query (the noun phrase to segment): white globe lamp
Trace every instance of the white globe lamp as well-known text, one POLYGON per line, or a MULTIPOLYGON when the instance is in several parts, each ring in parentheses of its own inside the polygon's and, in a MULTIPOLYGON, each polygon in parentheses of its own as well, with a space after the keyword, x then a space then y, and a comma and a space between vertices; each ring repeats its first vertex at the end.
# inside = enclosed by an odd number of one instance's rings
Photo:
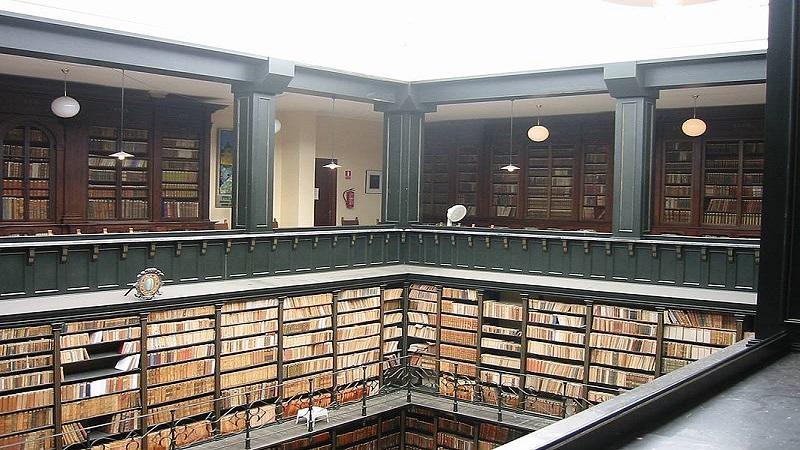
POLYGON ((67 95, 67 75, 69 72, 69 68, 62 68, 61 70, 64 75, 64 95, 53 100, 51 104, 51 111, 57 116, 63 118, 71 118, 78 114, 80 110, 80 105, 77 100, 67 95))

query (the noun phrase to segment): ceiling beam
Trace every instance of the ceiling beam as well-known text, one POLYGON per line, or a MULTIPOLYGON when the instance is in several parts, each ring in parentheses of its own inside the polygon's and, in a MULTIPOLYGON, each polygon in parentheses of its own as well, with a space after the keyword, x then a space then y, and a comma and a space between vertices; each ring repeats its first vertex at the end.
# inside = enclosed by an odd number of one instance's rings
POLYGON ((756 84, 766 82, 766 51, 757 51, 734 54, 706 56, 700 57, 648 62, 642 62, 638 64, 643 86, 647 88, 660 89, 689 87, 731 85, 738 84, 756 84))
POLYGON ((412 94, 418 103, 443 104, 496 101, 518 98, 559 96, 602 93, 607 91, 603 76, 603 66, 563 70, 531 72, 466 78, 428 81, 411 83, 412 94))
POLYGON ((379 104, 394 103, 399 101, 408 88, 408 83, 369 77, 330 70, 305 66, 296 66, 294 77, 287 88, 287 92, 333 97, 350 100, 369 102, 379 104))

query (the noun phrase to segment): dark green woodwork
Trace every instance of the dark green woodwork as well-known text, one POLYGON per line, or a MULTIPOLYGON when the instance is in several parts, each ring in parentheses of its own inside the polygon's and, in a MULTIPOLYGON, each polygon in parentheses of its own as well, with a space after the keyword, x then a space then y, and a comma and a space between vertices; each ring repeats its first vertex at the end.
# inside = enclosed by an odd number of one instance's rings
POLYGON ((630 238, 637 238, 650 231, 650 203, 651 171, 653 147, 653 127, 655 107, 655 99, 648 97, 631 97, 617 99, 615 120, 613 196, 613 208, 612 231, 615 236, 630 238))
POLYGON ((20 246, 0 249, 0 298, 9 298, 121 288, 134 281, 141 270, 148 267, 161 269, 169 283, 182 283, 310 272, 401 263, 401 231, 384 229, 372 232, 358 231, 296 236, 276 234, 215 239, 213 235, 186 240, 163 239, 153 243, 120 241, 111 239, 99 244, 85 243, 80 241, 35 247, 20 246))
POLYGON ((235 227, 252 231, 265 231, 272 228, 273 212, 273 191, 272 184, 274 168, 274 158, 275 144, 274 140, 275 96, 247 90, 242 91, 235 89, 235 111, 234 124, 237 141, 233 199, 233 223, 235 227))
POLYGON ((384 112, 384 119, 383 195, 381 220, 385 223, 396 223, 401 226, 405 226, 411 223, 419 221, 420 167, 422 155, 424 112, 384 112))
POLYGON ((454 232, 423 230, 406 231, 408 263, 418 265, 565 277, 679 286, 754 291, 758 285, 759 252, 758 245, 714 243, 695 241, 622 240, 611 238, 596 238, 561 236, 555 234, 551 236, 499 235, 494 232, 454 232))
POLYGON ((138 272, 148 267, 160 268, 170 284, 325 271, 403 263, 437 267, 590 279, 749 291, 758 289, 759 245, 744 240, 720 239, 714 242, 688 238, 667 241, 658 239, 624 240, 597 233, 577 235, 542 234, 422 227, 413 229, 340 230, 315 233, 306 231, 253 235, 241 234, 159 237, 155 242, 132 242, 119 235, 102 240, 57 241, 45 238, 0 249, 0 299, 121 288, 134 281, 138 272))

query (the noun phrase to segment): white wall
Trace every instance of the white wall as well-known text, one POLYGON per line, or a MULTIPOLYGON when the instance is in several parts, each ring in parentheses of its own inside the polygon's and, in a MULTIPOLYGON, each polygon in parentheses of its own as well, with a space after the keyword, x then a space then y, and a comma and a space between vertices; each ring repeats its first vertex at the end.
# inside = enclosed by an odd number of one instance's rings
POLYGON ((337 224, 341 225, 341 217, 351 219, 358 216, 360 225, 374 225, 380 217, 381 207, 381 194, 365 194, 366 170, 382 170, 382 120, 372 121, 322 116, 318 119, 317 144, 317 158, 329 158, 331 154, 331 132, 335 132, 335 157, 342 167, 337 170, 337 224), (350 188, 355 189, 355 208, 347 210, 341 193, 350 188), (353 173, 350 180, 345 180, 345 173, 348 169, 353 173))
POLYGON ((280 115, 282 127, 277 136, 276 145, 275 179, 276 183, 274 208, 276 212, 276 218, 281 228, 294 227, 313 227, 314 214, 314 162, 316 147, 316 117, 313 113, 305 112, 288 112, 280 115))
MULTIPOLYGON (((382 122, 326 116, 319 116, 312 112, 290 111, 277 114, 283 127, 276 137, 274 188, 274 216, 280 228, 301 227, 312 227, 314 219, 314 170, 315 158, 329 158, 331 154, 331 135, 335 132, 335 157, 342 166, 337 172, 337 224, 341 224, 341 217, 351 219, 357 216, 361 225, 373 225, 380 218, 381 194, 365 194, 366 170, 380 170, 382 166, 382 122), (355 208, 347 209, 341 194, 349 188, 355 189, 355 208), (353 172, 350 180, 345 179, 346 170, 353 172)), ((215 207, 217 132, 218 128, 233 128, 233 107, 229 106, 212 114, 211 141, 211 162, 209 195, 210 221, 231 221, 231 209, 215 207)))

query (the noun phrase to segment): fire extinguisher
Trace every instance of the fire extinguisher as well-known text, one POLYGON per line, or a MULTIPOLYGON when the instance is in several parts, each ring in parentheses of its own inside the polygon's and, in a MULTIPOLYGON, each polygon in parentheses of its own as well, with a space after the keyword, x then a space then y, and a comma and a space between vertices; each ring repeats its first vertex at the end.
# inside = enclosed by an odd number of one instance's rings
POLYGON ((345 205, 347 209, 353 209, 355 205, 355 190, 351 188, 352 189, 348 189, 343 192, 343 198, 345 202, 345 205))

